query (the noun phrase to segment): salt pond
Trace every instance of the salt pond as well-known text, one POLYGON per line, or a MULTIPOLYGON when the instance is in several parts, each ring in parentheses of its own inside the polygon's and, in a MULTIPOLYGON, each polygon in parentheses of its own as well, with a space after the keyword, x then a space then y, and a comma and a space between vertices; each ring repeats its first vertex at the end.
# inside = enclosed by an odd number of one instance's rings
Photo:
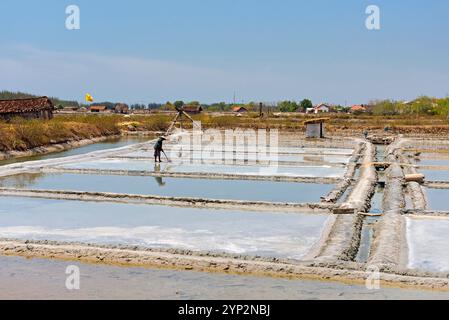
POLYGON ((418 172, 424 174, 427 181, 449 181, 449 170, 434 170, 422 169, 418 169, 418 172))
POLYGON ((416 157, 411 158, 413 163, 418 165, 431 166, 449 166, 449 159, 448 155, 435 153, 422 153, 418 158, 416 157))
POLYGON ((409 250, 409 257, 408 268, 421 269, 426 271, 441 272, 449 272, 449 244, 448 240, 449 232, 449 220, 443 219, 425 219, 408 217, 406 218, 407 230, 407 238, 409 250))
POLYGON ((152 195, 175 197, 187 197, 240 200, 278 202, 319 202, 320 198, 330 192, 334 186, 325 184, 266 181, 232 180, 208 179, 172 178, 141 176, 128 176, 96 175, 61 173, 63 174, 21 174, 0 179, 0 186, 5 187, 52 190, 64 190, 98 192, 107 192, 127 194, 152 195))
MULTIPOLYGON (((237 152, 225 156, 221 153, 216 154, 207 152, 193 151, 171 152, 167 150, 166 152, 171 161, 176 162, 205 161, 215 161, 215 163, 225 163, 223 159, 234 159, 238 161, 244 160, 253 162, 257 161, 268 162, 273 162, 277 161, 282 162, 315 163, 319 162, 330 163, 338 163, 345 164, 349 162, 350 156, 346 155, 339 155, 303 154, 285 154, 265 155, 254 153, 245 153, 237 152)), ((123 157, 153 159, 154 152, 151 150, 148 151, 140 150, 120 155, 123 157)))
POLYGON ((448 203, 449 195, 449 189, 439 189, 425 188, 425 192, 427 197, 427 201, 428 209, 432 210, 449 211, 449 201, 448 203))
POLYGON ((137 245, 155 248, 177 248, 204 251, 225 252, 237 254, 254 255, 295 259, 301 259, 319 239, 329 216, 320 214, 259 213, 230 210, 219 210, 173 207, 168 206, 124 204, 9 197, 0 197, 0 238, 40 240, 73 241, 88 243, 137 245))
POLYGON ((144 161, 125 159, 115 159, 105 158, 107 159, 94 160, 68 164, 58 166, 62 168, 77 169, 91 169, 114 170, 143 170, 151 172, 196 173, 209 173, 232 174, 249 175, 272 176, 315 177, 333 177, 337 178, 343 176, 346 168, 342 167, 324 166, 266 166, 244 165, 224 165, 202 164, 189 164, 163 163, 156 165, 151 161, 144 161))

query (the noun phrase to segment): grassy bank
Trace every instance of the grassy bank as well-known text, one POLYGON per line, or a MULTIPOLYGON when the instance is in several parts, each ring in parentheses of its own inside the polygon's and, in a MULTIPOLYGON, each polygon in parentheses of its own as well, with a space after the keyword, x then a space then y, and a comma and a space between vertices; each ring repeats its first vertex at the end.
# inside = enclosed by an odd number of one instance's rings
POLYGON ((53 119, 48 121, 40 120, 26 120, 19 118, 14 119, 9 122, 0 122, 0 151, 25 151, 33 148, 76 140, 89 139, 104 136, 108 136, 120 134, 122 130, 138 130, 159 131, 168 128, 169 121, 170 117, 161 115, 154 117, 138 117, 127 118, 117 115, 100 116, 92 115, 76 115, 74 116, 57 116, 53 119))
MULTIPOLYGON (((16 118, 9 122, 0 122, 0 151, 25 151, 37 147, 77 140, 87 139, 120 134, 123 131, 166 131, 174 115, 161 114, 124 117, 120 115, 59 115, 50 121, 36 120, 27 120, 16 118)), ((362 131, 382 132, 386 126, 393 133, 416 134, 431 134, 436 135, 449 133, 449 119, 442 116, 382 116, 333 114, 325 116, 330 118, 327 127, 327 132, 342 135, 360 135, 362 131)), ((296 130, 301 133, 305 130, 303 122, 318 115, 291 114, 273 115, 269 117, 259 118, 257 113, 249 113, 240 117, 230 114, 213 114, 205 113, 192 117, 196 120, 201 121, 203 128, 232 129, 239 127, 256 129, 263 128, 276 128, 286 130, 296 130)), ((192 127, 188 121, 184 121, 185 128, 192 127)))

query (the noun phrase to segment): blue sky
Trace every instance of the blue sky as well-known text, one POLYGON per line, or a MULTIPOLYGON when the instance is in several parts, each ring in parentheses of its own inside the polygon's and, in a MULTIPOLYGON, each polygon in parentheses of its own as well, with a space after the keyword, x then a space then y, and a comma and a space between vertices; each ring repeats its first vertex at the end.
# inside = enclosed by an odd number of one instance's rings
POLYGON ((295 0, 226 0, 169 0, 165 1, 133 0, 73 0, 69 1, 53 0, 1 0, 0 8, 0 89, 17 90, 79 100, 89 91, 96 100, 108 100, 129 102, 163 102, 178 99, 208 102, 231 101, 235 90, 238 101, 273 101, 310 97, 314 102, 345 103, 362 103, 381 98, 410 99, 422 94, 445 97, 449 92, 449 0, 373 0, 369 1, 349 0, 344 1, 326 0, 303 1, 295 0), (77 4, 81 11, 81 30, 69 31, 65 28, 65 7, 71 4, 77 4), (381 31, 370 31, 365 28, 365 8, 372 4, 379 6, 381 15, 381 31))

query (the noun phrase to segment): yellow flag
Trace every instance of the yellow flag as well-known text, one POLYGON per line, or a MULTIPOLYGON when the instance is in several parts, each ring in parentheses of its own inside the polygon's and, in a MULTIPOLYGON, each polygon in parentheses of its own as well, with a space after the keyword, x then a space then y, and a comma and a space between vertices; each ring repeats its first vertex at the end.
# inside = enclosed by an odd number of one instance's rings
POLYGON ((89 94, 87 93, 85 97, 85 100, 88 102, 93 102, 93 97, 89 94))

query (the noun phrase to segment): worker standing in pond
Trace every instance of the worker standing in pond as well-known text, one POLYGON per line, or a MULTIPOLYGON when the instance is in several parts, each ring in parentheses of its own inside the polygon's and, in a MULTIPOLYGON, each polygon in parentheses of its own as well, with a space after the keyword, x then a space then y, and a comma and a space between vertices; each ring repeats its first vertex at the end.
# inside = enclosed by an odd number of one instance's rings
POLYGON ((160 137, 157 141, 154 146, 154 154, 155 162, 162 162, 161 159, 161 152, 164 152, 163 147, 163 141, 167 140, 166 139, 165 137, 160 137))

